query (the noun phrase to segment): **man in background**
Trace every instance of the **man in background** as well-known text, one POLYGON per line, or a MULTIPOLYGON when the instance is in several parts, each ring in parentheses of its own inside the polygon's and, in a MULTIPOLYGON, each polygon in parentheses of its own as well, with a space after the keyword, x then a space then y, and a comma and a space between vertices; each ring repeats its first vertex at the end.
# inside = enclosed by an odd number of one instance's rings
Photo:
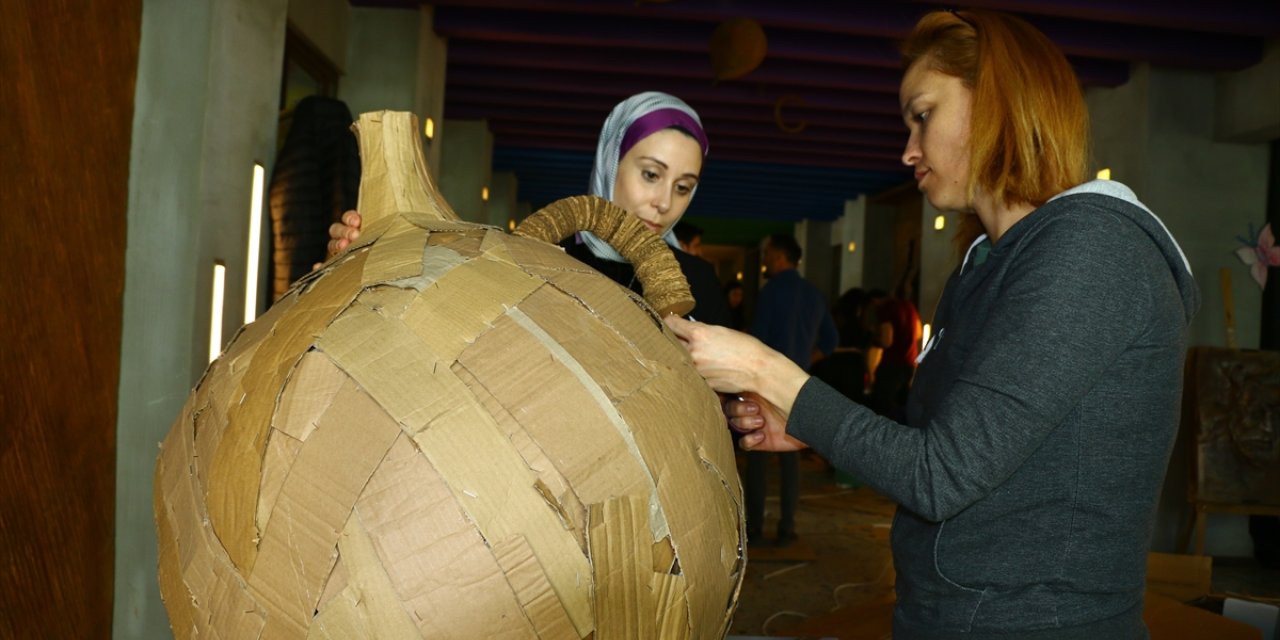
MULTIPOLYGON (((819 289, 802 278, 797 269, 803 252, 794 237, 788 234, 775 234, 765 238, 761 248, 761 260, 768 281, 760 293, 751 329, 753 335, 770 347, 786 355, 803 369, 808 370, 815 359, 828 355, 837 347, 838 335, 826 301, 819 289)), ((781 488, 781 506, 776 545, 788 546, 797 539, 794 522, 795 509, 799 493, 799 452, 780 453, 748 452, 746 485, 745 490, 748 541, 762 538, 767 466, 771 455, 778 456, 782 471, 781 488)))

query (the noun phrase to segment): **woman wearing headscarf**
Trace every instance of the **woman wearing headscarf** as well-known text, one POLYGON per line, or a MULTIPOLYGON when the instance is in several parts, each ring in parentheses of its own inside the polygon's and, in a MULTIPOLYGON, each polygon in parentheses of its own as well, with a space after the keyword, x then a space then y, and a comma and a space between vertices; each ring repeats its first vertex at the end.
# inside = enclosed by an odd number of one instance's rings
MULTIPOLYGON (((689 284, 696 305, 690 316, 704 322, 727 326, 731 320, 714 268, 707 262, 681 250, 673 229, 689 206, 698 184, 703 162, 710 146, 697 113, 679 98, 660 92, 644 92, 630 97, 617 104, 603 123, 589 183, 589 193, 609 200, 631 213, 669 244, 689 284)), ((622 285, 643 294, 631 264, 604 241, 584 230, 563 244, 567 252, 622 285)), ((351 211, 330 228, 329 253, 340 251, 358 236, 361 220, 357 212, 351 211)))
MULTIPOLYGON (((703 160, 708 152, 708 141, 696 112, 680 99, 662 92, 645 92, 633 96, 616 105, 602 126, 589 185, 589 193, 610 200, 635 216, 670 245, 696 301, 692 316, 703 322, 727 326, 732 320, 713 268, 708 262, 681 250, 674 228, 687 209, 697 188, 703 160)), ((632 266, 610 246, 589 232, 581 232, 565 246, 569 253, 624 286, 640 291, 632 266)))

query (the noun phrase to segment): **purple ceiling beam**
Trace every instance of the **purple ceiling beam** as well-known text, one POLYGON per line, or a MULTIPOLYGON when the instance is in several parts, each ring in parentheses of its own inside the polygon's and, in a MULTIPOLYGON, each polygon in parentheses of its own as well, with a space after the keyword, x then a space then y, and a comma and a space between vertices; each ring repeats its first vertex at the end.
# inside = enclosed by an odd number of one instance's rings
POLYGON ((647 79, 630 76, 612 76, 605 74, 545 71, 533 73, 513 73, 489 68, 450 65, 446 81, 446 96, 453 87, 474 87, 507 90, 546 91, 588 95, 605 95, 617 99, 647 90, 667 91, 693 104, 720 103, 773 106, 781 97, 794 94, 809 108, 847 112, 895 115, 901 112, 896 95, 816 89, 794 90, 788 87, 774 88, 766 85, 727 83, 711 86, 706 83, 675 78, 665 79, 647 79))
MULTIPOLYGON (((576 13, 555 14, 524 11, 501 11, 456 7, 437 7, 434 20, 437 34, 451 38, 528 43, 557 44, 593 47, 621 47, 648 50, 706 52, 716 24, 642 17, 619 19, 602 18, 576 13)), ((770 57, 852 64, 893 69, 901 66, 894 42, 888 39, 788 30, 774 30, 768 34, 768 48, 770 57)))
MULTIPOLYGON (((1169 29, 1219 33, 1266 38, 1280 36, 1280 3, 1266 0, 1218 0, 1213 2, 1154 0, 964 0, 963 5, 1010 12, 1169 29)), ((936 4, 935 0, 906 0, 927 5, 936 4)))
MULTIPOLYGON (((438 6, 435 21, 437 33, 451 37, 529 43, 568 44, 597 47, 621 46, 635 48, 698 52, 706 51, 714 24, 643 17, 618 18, 580 13, 559 13, 438 6)), ((1144 61, 1166 66, 1203 69, 1239 69, 1253 64, 1261 58, 1262 40, 1213 33, 1178 31, 1148 27, 1028 15, 1028 20, 1044 31, 1068 55, 1128 61, 1144 61)), ((768 30, 769 57, 776 58, 843 63, 885 68, 897 68, 896 38, 778 28, 768 30)))
MULTIPOLYGON (((467 117, 486 117, 474 110, 491 106, 516 109, 535 108, 564 111, 598 127, 622 95, 585 95, 578 93, 556 93, 545 91, 520 91, 504 88, 450 86, 446 91, 445 117, 452 117, 451 107, 464 104, 469 109, 467 117)), ((790 124, 805 122, 810 126, 898 133, 903 131, 905 126, 899 114, 873 114, 831 111, 827 109, 814 109, 802 104, 788 103, 783 108, 784 121, 790 124)), ((703 103, 691 100, 691 104, 703 118, 725 121, 751 123, 774 123, 774 103, 737 104, 713 102, 703 103)))

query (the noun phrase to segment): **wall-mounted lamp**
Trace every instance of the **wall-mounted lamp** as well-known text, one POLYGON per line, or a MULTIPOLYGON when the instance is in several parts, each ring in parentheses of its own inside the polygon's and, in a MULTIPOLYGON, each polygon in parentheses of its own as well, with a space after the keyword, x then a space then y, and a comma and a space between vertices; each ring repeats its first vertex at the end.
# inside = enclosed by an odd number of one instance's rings
POLYGON ((255 163, 253 169, 253 176, 248 233, 248 241, 244 315, 245 324, 252 323, 256 318, 256 313, 258 302, 258 290, 260 254, 260 242, 265 173, 263 166, 259 163, 255 163))
POLYGON ((740 271, 736 273, 736 279, 737 281, 741 281, 745 278, 743 272, 740 271))
POLYGON ((482 201, 489 201, 489 188, 486 186, 482 187, 481 194, 482 201))
POLYGON ((517 227, 515 218, 509 218, 508 225, 508 231, 513 233, 517 227))
POLYGON ((945 227, 946 221, 945 216, 940 214, 935 217, 934 224, 934 229, 941 232, 945 227))
POLYGON ((1096 178, 1103 180, 1111 180, 1111 170, 1108 168, 1103 168, 1097 172, 1096 178))
POLYGON ((851 253, 855 252, 857 247, 857 243, 851 240, 847 245, 847 252, 851 253))
POLYGON ((222 324, 226 270, 225 264, 220 260, 215 260, 213 270, 209 347, 209 362, 213 362, 222 351, 222 324))
POLYGON ((434 131, 435 127, 433 118, 429 116, 425 118, 424 129, 424 134, 427 140, 433 140, 434 136, 434 131))

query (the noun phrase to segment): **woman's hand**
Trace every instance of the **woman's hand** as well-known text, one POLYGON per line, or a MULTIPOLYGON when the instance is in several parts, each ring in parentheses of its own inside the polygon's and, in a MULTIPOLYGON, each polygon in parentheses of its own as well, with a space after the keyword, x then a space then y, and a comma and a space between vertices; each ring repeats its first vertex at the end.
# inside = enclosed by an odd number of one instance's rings
MULTIPOLYGON (((334 223, 329 227, 329 235, 330 239, 327 245, 327 257, 330 258, 343 250, 359 237, 362 224, 362 217, 354 210, 348 210, 342 214, 340 222, 334 223)), ((313 266, 313 270, 318 269, 323 263, 317 263, 313 266)))
POLYGON ((804 447, 803 443, 785 435, 787 417, 799 392, 809 377, 805 371, 785 356, 771 349, 752 336, 725 328, 686 320, 669 315, 664 322, 681 341, 689 353, 697 370, 715 391, 744 397, 743 401, 729 401, 725 406, 726 414, 737 431, 745 433, 741 447, 753 449, 787 451, 804 447), (764 433, 749 433, 763 429, 764 433))
POLYGON ((781 452, 798 450, 809 447, 806 443, 786 434, 787 415, 755 394, 747 393, 725 401, 722 407, 732 429, 743 435, 739 440, 739 447, 748 451, 756 450, 781 452))

